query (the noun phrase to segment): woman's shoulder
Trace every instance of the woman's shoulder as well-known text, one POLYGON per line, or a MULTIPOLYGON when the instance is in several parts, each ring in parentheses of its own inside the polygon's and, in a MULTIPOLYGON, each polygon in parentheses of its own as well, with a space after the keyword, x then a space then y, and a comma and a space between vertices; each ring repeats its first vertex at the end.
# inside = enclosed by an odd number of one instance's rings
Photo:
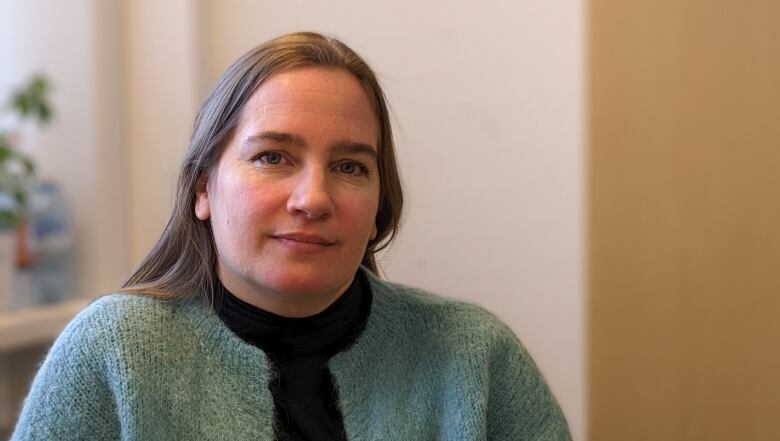
POLYGON ((492 312, 481 305, 451 298, 419 288, 386 281, 370 276, 370 280, 375 304, 374 312, 380 315, 394 315, 390 320, 403 323, 407 329, 413 329, 417 332, 432 333, 453 341, 492 345, 501 341, 519 344, 519 340, 511 329, 492 312))
POLYGON ((182 302, 143 294, 125 293, 120 293, 105 294, 95 299, 82 310, 71 323, 75 325, 108 324, 143 322, 153 322, 161 316, 169 316, 173 314, 176 308, 182 302))
POLYGON ((111 294, 102 296, 94 300, 75 316, 66 326, 51 346, 39 375, 44 377, 59 372, 64 372, 74 376, 84 377, 84 372, 99 372, 105 375, 111 366, 115 365, 125 348, 143 347, 149 333, 162 334, 149 325, 156 322, 162 324, 161 318, 168 313, 172 305, 164 301, 145 296, 126 294, 111 294))
POLYGON ((127 318, 141 314, 160 312, 171 308, 176 302, 172 300, 160 297, 138 293, 115 292, 102 295, 94 299, 80 314, 86 317, 95 317, 108 316, 116 318, 121 317, 127 318))
POLYGON ((98 297, 83 309, 65 328, 59 338, 61 340, 77 339, 87 343, 107 342, 113 344, 135 340, 141 338, 146 339, 155 335, 173 335, 186 333, 185 329, 199 322, 197 315, 206 316, 206 309, 195 299, 181 300, 167 299, 144 294, 126 293, 112 293, 98 297))
MULTIPOLYGON (((381 319, 374 329, 374 334, 384 336, 376 346, 377 351, 393 352, 391 348, 400 348, 396 353, 415 354, 405 359, 413 361, 415 367, 427 362, 429 367, 421 371, 429 374, 441 368, 446 373, 460 373, 450 378, 449 384, 458 383, 459 387, 491 393, 485 412, 488 426, 495 439, 517 439, 532 432, 539 434, 538 439, 570 440, 565 419, 544 378, 529 353, 512 330, 493 313, 480 305, 448 298, 425 290, 380 280, 372 276, 371 281, 376 306, 372 313, 376 312, 381 319)), ((392 364, 387 358, 384 354, 380 356, 386 366, 392 364)))
POLYGON ((168 316, 173 315, 182 310, 188 310, 197 305, 202 306, 202 302, 196 296, 165 296, 142 293, 128 292, 117 292, 103 295, 95 299, 84 311, 94 310, 94 313, 111 315, 116 318, 122 318, 128 320, 136 320, 149 319, 159 315, 168 316))

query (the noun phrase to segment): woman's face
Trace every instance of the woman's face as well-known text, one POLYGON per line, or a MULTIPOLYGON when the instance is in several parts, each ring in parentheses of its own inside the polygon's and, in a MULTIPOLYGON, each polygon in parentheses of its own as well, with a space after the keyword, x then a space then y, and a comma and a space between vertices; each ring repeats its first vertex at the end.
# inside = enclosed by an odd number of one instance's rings
POLYGON ((369 98, 358 80, 346 70, 305 66, 273 75, 258 88, 244 108, 239 122, 214 168, 199 182, 194 211, 200 220, 210 219, 218 256, 218 273, 224 286, 242 300, 280 315, 301 317, 316 314, 332 303, 349 286, 361 261, 369 240, 376 236, 375 218, 379 199, 379 180, 377 162, 378 123, 369 98))

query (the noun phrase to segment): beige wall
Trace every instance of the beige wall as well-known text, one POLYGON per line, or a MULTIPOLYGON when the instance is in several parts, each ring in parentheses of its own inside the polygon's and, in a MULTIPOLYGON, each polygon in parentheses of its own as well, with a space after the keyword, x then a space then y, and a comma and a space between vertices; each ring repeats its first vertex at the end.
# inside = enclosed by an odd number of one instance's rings
POLYGON ((669 0, 646 2, 591 0, 590 160, 590 440, 780 440, 780 259, 780 123, 780 3, 775 0, 669 0))

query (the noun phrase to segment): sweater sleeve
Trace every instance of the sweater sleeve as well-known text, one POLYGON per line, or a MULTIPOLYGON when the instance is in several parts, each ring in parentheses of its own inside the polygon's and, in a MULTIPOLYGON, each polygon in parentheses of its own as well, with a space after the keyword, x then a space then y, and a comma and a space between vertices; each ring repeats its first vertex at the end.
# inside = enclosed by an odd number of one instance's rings
POLYGON ((103 300, 98 300, 83 311, 67 326, 54 343, 34 379, 18 420, 12 441, 71 439, 76 440, 115 440, 120 438, 120 426, 106 370, 106 360, 110 344, 106 340, 111 323, 101 306, 103 300))
POLYGON ((543 377, 528 353, 514 334, 508 327, 502 326, 502 331, 491 360, 487 423, 488 440, 502 441, 511 440, 540 441, 571 441, 566 420, 543 377))

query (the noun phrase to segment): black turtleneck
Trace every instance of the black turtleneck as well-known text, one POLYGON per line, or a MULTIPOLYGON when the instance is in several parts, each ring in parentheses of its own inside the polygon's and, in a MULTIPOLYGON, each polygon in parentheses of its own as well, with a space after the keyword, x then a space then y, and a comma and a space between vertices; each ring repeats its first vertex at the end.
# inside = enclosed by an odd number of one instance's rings
POLYGON ((229 328, 245 341, 262 349, 277 370, 269 385, 275 404, 275 428, 277 440, 286 441, 346 440, 342 416, 338 404, 338 395, 327 363, 331 357, 351 345, 363 330, 369 314, 372 297, 368 282, 359 270, 351 285, 335 302, 323 311, 313 316, 301 318, 283 317, 258 308, 239 299, 227 290, 218 280, 215 284, 215 304, 218 315, 229 328))

